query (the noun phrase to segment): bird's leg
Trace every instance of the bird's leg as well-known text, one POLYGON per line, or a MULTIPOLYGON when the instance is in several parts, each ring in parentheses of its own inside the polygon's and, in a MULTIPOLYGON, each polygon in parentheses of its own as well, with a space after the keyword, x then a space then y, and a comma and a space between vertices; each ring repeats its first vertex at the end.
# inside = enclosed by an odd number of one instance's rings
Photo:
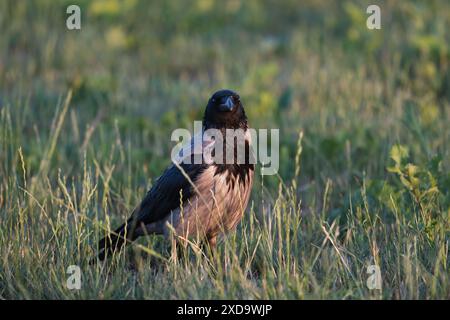
POLYGON ((187 242, 182 240, 180 241, 174 241, 174 245, 176 246, 176 257, 181 261, 187 261, 189 257, 188 256, 188 249, 187 242))
POLYGON ((214 257, 214 253, 216 250, 217 240, 217 236, 207 237, 207 250, 210 256, 210 258, 212 258, 214 257))
POLYGON ((216 248, 217 242, 217 235, 210 237, 207 238, 205 245, 207 253, 206 254, 209 259, 211 263, 211 267, 210 272, 213 277, 217 276, 220 269, 224 270, 224 266, 220 267, 221 262, 220 261, 220 257, 217 252, 216 248))
POLYGON ((207 239, 210 249, 215 249, 217 244, 217 236, 212 236, 214 237, 209 237, 208 240, 207 239))

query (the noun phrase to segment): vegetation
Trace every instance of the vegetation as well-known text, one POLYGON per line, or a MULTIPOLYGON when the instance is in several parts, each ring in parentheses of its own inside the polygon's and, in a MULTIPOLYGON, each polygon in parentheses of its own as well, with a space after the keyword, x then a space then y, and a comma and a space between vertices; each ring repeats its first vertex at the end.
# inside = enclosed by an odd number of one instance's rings
POLYGON ((66 30, 66 7, 74 1, 39 0, 35 1, 0 1, 0 299, 138 298, 155 299, 167 298, 320 299, 449 299, 450 172, 449 168, 450 118, 450 3, 446 1, 380 1, 382 14, 382 30, 367 30, 365 11, 370 1, 197 1, 79 0, 82 30, 66 30), (176 128, 192 126, 194 120, 200 120, 209 94, 223 87, 240 92, 253 128, 280 128, 280 174, 256 179, 248 211, 238 230, 224 239, 213 258, 202 253, 195 244, 181 257, 171 242, 156 236, 144 239, 104 264, 89 266, 88 262, 95 254, 95 244, 109 229, 120 225, 170 161, 170 132, 176 128), (68 265, 80 265, 83 284, 80 290, 69 290, 66 285, 68 265), (369 290, 366 284, 368 265, 379 265, 382 278, 382 290, 369 290))

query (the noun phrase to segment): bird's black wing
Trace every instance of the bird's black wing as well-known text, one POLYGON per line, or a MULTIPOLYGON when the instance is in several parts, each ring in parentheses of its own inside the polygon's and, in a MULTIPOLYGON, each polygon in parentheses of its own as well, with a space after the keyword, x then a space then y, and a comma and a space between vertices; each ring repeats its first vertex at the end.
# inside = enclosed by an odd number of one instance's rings
POLYGON ((135 211, 129 221, 147 224, 158 221, 164 218, 173 210, 177 208, 188 199, 192 197, 194 191, 190 181, 195 182, 198 176, 205 170, 207 166, 203 164, 185 164, 183 163, 179 165, 182 171, 175 165, 171 165, 155 183, 153 187, 148 192, 138 208, 135 211), (185 177, 189 177, 189 180, 185 177))
POLYGON ((135 209, 128 221, 106 237, 99 241, 99 259, 103 260, 107 252, 111 252, 118 248, 122 247, 127 242, 126 240, 132 241, 136 238, 135 231, 138 226, 155 222, 165 218, 171 211, 177 208, 193 195, 194 191, 190 181, 195 182, 198 176, 207 168, 207 164, 188 164, 182 163, 178 166, 172 165, 160 176, 152 187, 147 193, 140 205, 135 209))
POLYGON ((180 151, 174 161, 179 165, 172 164, 158 179, 129 219, 127 223, 142 223, 147 224, 158 221, 162 219, 192 196, 194 191, 190 182, 195 182, 197 178, 208 166, 205 162, 203 152, 209 148, 214 147, 214 142, 210 141, 196 140, 203 135, 193 137, 180 151), (198 159, 199 155, 202 161, 198 164, 194 164, 198 159), (197 148, 196 143, 199 142, 200 149, 197 148), (189 180, 185 177, 189 177, 189 180))

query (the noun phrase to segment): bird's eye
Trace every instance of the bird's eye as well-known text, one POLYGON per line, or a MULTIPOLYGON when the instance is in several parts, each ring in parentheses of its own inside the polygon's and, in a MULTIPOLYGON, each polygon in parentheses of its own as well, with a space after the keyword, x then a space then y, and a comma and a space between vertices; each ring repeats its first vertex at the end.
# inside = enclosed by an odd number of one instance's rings
POLYGON ((215 103, 216 101, 215 97, 214 99, 213 97, 211 100, 212 103, 215 103))

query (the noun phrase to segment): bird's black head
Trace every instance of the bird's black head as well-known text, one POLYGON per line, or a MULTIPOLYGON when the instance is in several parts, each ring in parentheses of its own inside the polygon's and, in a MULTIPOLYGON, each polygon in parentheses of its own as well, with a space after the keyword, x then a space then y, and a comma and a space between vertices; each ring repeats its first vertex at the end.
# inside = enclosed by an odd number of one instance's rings
POLYGON ((215 128, 219 129, 226 128, 239 129, 237 128, 247 129, 247 120, 243 106, 239 96, 236 92, 229 90, 219 90, 212 95, 207 104, 204 116, 203 124, 206 129, 215 128))

